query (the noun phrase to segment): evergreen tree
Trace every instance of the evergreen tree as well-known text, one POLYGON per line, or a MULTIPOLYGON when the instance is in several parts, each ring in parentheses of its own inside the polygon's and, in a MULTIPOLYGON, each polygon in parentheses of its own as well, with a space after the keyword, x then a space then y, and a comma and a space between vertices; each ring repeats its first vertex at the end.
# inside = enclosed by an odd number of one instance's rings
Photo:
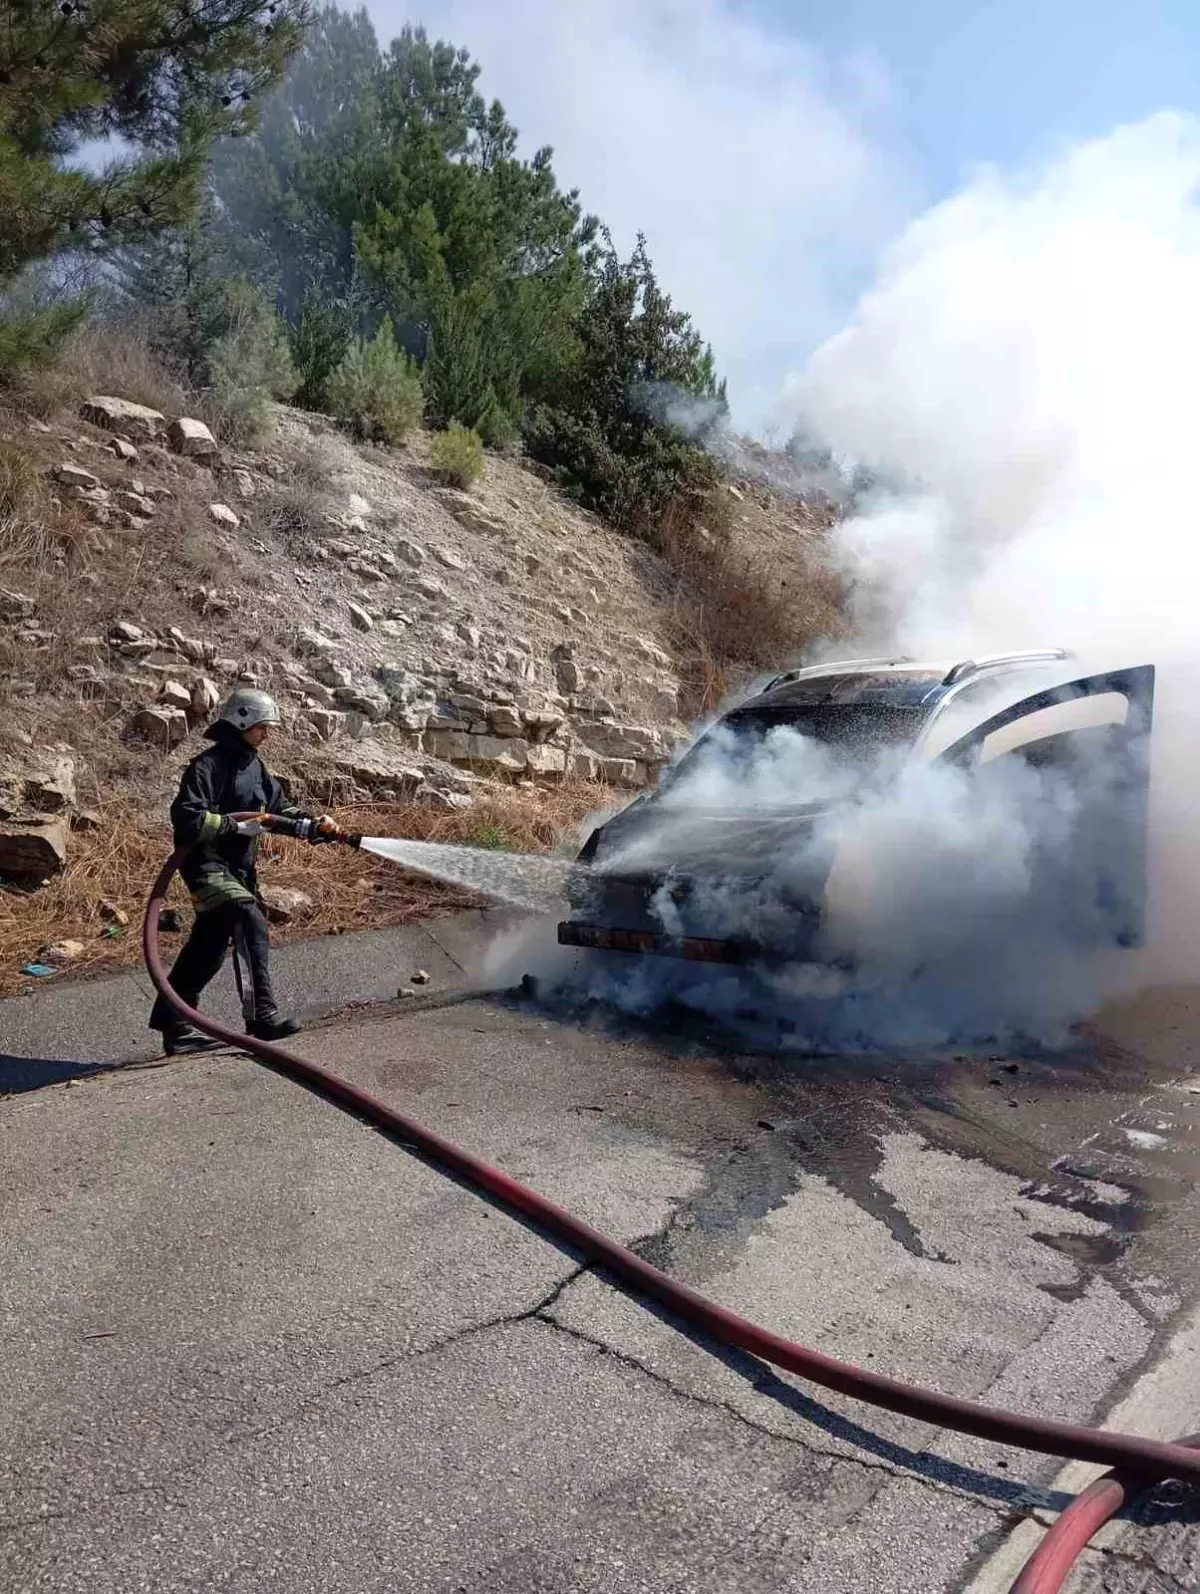
POLYGON ((264 105, 255 138, 223 140, 216 148, 208 182, 215 203, 215 226, 231 269, 253 280, 276 297, 279 310, 295 327, 306 300, 334 306, 354 322, 370 312, 369 300, 357 278, 353 233, 359 212, 349 200, 350 169, 377 122, 376 98, 383 57, 366 9, 348 13, 327 5, 315 15, 283 85, 264 105))
POLYGON ((630 260, 622 262, 609 237, 577 325, 579 355, 532 418, 526 435, 529 453, 558 469, 566 486, 585 502, 621 525, 650 535, 669 503, 682 494, 703 491, 715 478, 715 465, 668 417, 671 406, 663 403, 663 394, 710 400, 714 418, 725 409, 725 386, 716 379, 712 353, 685 312, 676 310, 657 282, 644 237, 640 235, 630 260))
MULTIPOLYGON (((185 217, 193 204, 209 148, 217 133, 245 131, 257 97, 279 74, 300 36, 305 0, 205 0, 203 7, 181 0, 9 0, 0 48, 0 295, 9 301, 23 269, 65 250, 103 250, 148 235, 185 217), (118 140, 121 151, 96 170, 77 157, 94 140, 118 140)), ((57 325, 35 330, 10 314, 0 338, 0 358, 31 336, 43 342, 65 327, 70 315, 60 311, 57 325)))

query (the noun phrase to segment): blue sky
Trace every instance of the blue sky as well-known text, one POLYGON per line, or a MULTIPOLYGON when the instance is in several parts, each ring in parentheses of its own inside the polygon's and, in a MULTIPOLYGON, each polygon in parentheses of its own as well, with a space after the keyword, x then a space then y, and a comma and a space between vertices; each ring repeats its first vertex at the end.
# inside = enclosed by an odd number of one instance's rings
POLYGON ((623 245, 644 229, 663 282, 713 342, 740 421, 762 429, 773 420, 775 399, 820 343, 846 322, 886 248, 912 219, 972 181, 986 164, 1019 178, 1078 144, 1165 109, 1200 111, 1200 4, 1195 0, 755 0, 367 0, 382 38, 413 21, 468 48, 483 67, 482 88, 503 100, 529 149, 550 142, 560 177, 609 223, 623 245))
POLYGON ((1115 125, 1166 108, 1191 109, 1200 97, 1200 8, 1191 0, 910 0, 768 0, 756 8, 771 27, 819 41, 833 58, 862 52, 877 55, 892 81, 897 135, 906 139, 935 190, 953 186, 977 162, 1021 163, 1070 141, 1106 134, 1115 125))

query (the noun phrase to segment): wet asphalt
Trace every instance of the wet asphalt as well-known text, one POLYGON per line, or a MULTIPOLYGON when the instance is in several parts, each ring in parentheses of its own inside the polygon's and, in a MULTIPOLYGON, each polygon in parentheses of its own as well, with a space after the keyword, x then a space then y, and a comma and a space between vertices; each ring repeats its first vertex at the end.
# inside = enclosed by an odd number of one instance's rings
MULTIPOLYGON (((20 1090, 0 1104, 0 1586, 21 1590, 431 1591, 482 1593, 785 1590, 858 1594, 964 1588, 1016 1524, 1055 1505, 1055 1461, 945 1434, 820 1390, 705 1342, 620 1292, 606 1277, 369 1130, 235 1053, 20 1090)), ((1069 1420, 1096 1420, 1151 1367, 1193 1305, 1200 1111, 1195 1045, 1200 991, 1178 989, 1112 1010, 1060 1052, 833 1058, 757 1049, 669 1014, 654 1022, 544 1008, 511 995, 424 1008, 379 1007, 310 1029, 304 1050, 552 1196, 723 1303, 828 1353, 962 1395, 1069 1420)), ((1089 1564, 1078 1587, 1122 1593, 1196 1584, 1195 1502, 1166 1495, 1089 1564)))

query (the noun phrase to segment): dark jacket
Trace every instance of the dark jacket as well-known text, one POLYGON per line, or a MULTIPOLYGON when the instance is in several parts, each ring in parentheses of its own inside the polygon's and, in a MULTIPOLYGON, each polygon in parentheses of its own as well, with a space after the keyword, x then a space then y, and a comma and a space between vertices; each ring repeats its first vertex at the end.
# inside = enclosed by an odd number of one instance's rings
POLYGON ((287 801, 280 783, 271 775, 256 752, 236 728, 219 720, 206 733, 213 745, 189 761, 170 812, 176 848, 192 847, 180 870, 198 912, 232 901, 253 900, 257 889, 255 862, 259 838, 238 836, 229 814, 250 811, 284 814, 296 811, 287 801))

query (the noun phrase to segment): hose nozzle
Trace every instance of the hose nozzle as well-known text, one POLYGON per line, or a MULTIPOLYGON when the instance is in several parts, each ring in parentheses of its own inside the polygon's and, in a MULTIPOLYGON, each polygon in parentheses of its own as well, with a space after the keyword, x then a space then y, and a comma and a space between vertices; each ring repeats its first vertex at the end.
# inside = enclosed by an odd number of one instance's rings
POLYGON ((362 836, 338 828, 329 816, 324 816, 316 822, 315 828, 318 834, 325 840, 356 848, 360 847, 362 836))

